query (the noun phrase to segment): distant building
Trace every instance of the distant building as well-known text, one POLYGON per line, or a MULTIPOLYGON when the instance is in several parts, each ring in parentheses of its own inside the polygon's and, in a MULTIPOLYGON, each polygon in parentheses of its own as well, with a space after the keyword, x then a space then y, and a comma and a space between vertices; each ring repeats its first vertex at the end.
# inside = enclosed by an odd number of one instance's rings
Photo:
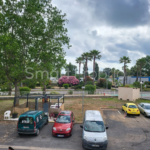
POLYGON ((53 83, 57 83, 58 81, 59 80, 55 77, 50 77, 50 79, 52 82, 53 83))
MULTIPOLYGON (((127 82, 125 77, 125 83, 128 84, 133 84, 136 80, 136 76, 127 76, 127 82)), ((141 77, 141 81, 145 82, 146 81, 150 81, 150 77, 141 77)), ((120 76, 120 77, 116 79, 121 82, 123 85, 124 76, 120 76)), ((140 77, 138 77, 138 81, 140 81, 140 77)))

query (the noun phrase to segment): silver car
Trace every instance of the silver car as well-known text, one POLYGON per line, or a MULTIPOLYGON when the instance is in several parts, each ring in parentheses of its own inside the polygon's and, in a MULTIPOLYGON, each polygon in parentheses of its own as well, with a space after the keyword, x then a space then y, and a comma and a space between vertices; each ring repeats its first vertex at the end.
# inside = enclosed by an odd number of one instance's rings
POLYGON ((139 109, 141 113, 143 113, 145 117, 150 117, 150 103, 140 103, 138 106, 139 109))
POLYGON ((83 135, 82 144, 83 148, 90 149, 95 149, 106 150, 107 148, 107 144, 108 144, 107 140, 107 136, 106 129, 108 129, 108 127, 105 127, 102 117, 99 111, 93 110, 87 110, 85 113, 84 121, 83 122, 83 127, 82 125, 79 127, 83 128, 83 135))

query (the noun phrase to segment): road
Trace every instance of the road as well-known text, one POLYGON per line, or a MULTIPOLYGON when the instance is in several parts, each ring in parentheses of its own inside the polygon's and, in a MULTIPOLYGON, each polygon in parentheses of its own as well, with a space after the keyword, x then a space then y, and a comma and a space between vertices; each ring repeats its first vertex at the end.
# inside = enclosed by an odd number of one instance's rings
MULTIPOLYGON (((108 110, 103 110, 103 113, 105 120, 106 123, 109 128, 107 131, 108 137, 108 146, 107 150, 150 150, 150 141, 149 143, 150 137, 150 118, 145 118, 142 114, 139 118, 139 116, 133 116, 125 117, 123 112, 120 110, 110 110, 106 109, 108 110)), ((82 145, 82 129, 80 128, 80 124, 75 124, 74 127, 73 134, 71 137, 67 138, 58 138, 52 137, 52 128, 53 124, 51 123, 47 124, 41 131, 40 129, 40 134, 39 136, 29 135, 18 136, 16 129, 16 122, 7 122, 1 121, 0 124, 0 150, 6 150, 8 146, 12 146, 13 147, 17 150, 83 150, 82 145)))

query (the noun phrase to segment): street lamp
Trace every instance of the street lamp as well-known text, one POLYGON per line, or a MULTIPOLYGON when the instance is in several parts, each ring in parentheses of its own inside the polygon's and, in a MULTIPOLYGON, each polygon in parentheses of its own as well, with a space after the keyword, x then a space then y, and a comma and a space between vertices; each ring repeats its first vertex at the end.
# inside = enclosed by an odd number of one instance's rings
POLYGON ((141 99, 142 97, 142 87, 143 81, 140 82, 141 86, 141 99))
POLYGON ((85 86, 82 86, 83 91, 82 98, 82 116, 84 112, 84 92, 85 86))

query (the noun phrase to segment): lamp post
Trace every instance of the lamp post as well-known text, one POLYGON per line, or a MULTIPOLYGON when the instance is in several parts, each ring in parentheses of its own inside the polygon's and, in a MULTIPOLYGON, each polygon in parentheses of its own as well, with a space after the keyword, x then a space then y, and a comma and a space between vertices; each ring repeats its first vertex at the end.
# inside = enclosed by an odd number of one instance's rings
POLYGON ((82 86, 83 91, 82 96, 82 115, 85 115, 83 114, 84 112, 84 92, 85 86, 82 86))
POLYGON ((141 99, 142 97, 142 87, 143 81, 140 82, 141 86, 141 99))

